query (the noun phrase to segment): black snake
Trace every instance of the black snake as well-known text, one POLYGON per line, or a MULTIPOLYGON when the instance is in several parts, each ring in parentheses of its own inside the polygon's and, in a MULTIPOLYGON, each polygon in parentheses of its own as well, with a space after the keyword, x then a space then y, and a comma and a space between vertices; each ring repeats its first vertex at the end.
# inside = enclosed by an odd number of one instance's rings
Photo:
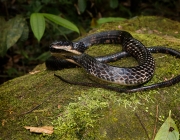
MULTIPOLYGON (((112 31, 107 31, 94 34, 88 36, 83 38, 76 42, 65 41, 53 42, 50 46, 50 50, 53 56, 59 58, 63 58, 66 60, 79 65, 85 69, 89 73, 94 76, 107 81, 123 85, 133 86, 142 84, 150 80, 154 73, 155 67, 154 60, 150 52, 155 52, 168 53, 177 57, 180 57, 180 52, 169 48, 161 47, 155 47, 147 48, 139 41, 133 38, 129 33, 125 31, 120 31, 114 30, 112 31), (96 44, 121 44, 123 52, 118 53, 104 57, 99 57, 95 58, 88 55, 83 52, 90 46, 96 44), (120 58, 126 56, 133 56, 137 60, 139 65, 135 67, 122 68, 118 67, 111 66, 103 62, 115 61, 120 58)), ((116 87, 112 87, 107 85, 88 83, 80 83, 72 82, 68 81, 57 75, 54 75, 64 81, 73 84, 78 84, 87 86, 102 87, 108 89, 114 90, 120 92, 132 92, 169 86, 176 83, 180 81, 180 75, 168 81, 159 83, 152 85, 143 87, 139 87, 127 89, 120 89, 116 87)))

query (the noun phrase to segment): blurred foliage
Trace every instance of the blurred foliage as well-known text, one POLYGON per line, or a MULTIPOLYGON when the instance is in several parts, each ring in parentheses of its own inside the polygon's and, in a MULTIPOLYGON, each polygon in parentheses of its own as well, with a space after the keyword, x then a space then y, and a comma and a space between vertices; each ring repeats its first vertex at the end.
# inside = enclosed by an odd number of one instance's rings
POLYGON ((0 42, 1 40, 0 49, 0 61, 2 62, 0 74, 0 77, 12 77, 24 74, 31 70, 37 64, 44 61, 51 54, 47 53, 49 44, 55 40, 63 40, 67 39, 72 40, 80 35, 71 28, 67 28, 66 23, 71 23, 77 26, 81 35, 87 33, 90 29, 95 28, 101 24, 107 22, 122 20, 136 16, 141 15, 152 15, 163 16, 180 21, 180 0, 0 0, 0 42), (41 25, 37 24, 33 24, 30 22, 31 16, 35 13, 39 14, 44 13, 59 17, 59 21, 55 20, 56 18, 48 17, 50 16, 41 15, 41 18, 34 18, 32 23, 40 23, 38 19, 41 19, 41 25), (40 26, 42 27, 41 30, 38 30, 40 26), (64 19, 67 22, 63 22, 64 19), (45 22, 42 23, 43 19, 45 22))

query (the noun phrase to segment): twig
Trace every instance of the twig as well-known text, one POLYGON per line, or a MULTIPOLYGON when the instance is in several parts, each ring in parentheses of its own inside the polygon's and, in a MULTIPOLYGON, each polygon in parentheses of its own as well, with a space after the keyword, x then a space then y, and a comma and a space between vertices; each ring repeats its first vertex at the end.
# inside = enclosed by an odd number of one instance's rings
POLYGON ((148 133, 144 125, 140 119, 140 118, 136 112, 135 115, 138 119, 141 125, 144 130, 146 135, 147 135, 148 140, 150 140, 148 133))
POLYGON ((158 104, 156 107, 156 115, 155 126, 154 127, 152 140, 154 140, 156 133, 156 129, 158 121, 158 113, 159 115, 158 104))
POLYGON ((25 115, 30 113, 41 106, 41 105, 49 99, 50 99, 53 94, 52 94, 47 97, 49 98, 47 98, 42 102, 36 106, 34 107, 30 110, 19 115, 22 116, 20 115, 25 115))

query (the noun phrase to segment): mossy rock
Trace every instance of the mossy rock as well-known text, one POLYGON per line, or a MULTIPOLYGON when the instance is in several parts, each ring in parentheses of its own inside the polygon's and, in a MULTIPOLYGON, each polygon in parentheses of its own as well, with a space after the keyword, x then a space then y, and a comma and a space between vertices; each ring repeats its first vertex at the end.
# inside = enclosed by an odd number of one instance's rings
MULTIPOLYGON (((176 122, 177 125, 180 129, 180 117, 179 113, 180 109, 180 83, 177 84, 170 87, 148 91, 128 94, 115 92, 97 88, 84 87, 72 85, 65 83, 54 77, 54 73, 62 76, 67 79, 75 81, 88 81, 88 76, 82 68, 65 69, 57 71, 53 71, 47 70, 44 64, 38 66, 30 73, 6 82, 0 86, 0 118, 1 122, 0 133, 0 139, 12 140, 13 139, 27 139, 31 140, 38 139, 86 139, 84 140, 95 139, 113 140, 122 139, 126 140, 139 139, 151 139, 155 136, 154 129, 157 131, 167 117, 170 109, 172 112, 172 117, 176 122), (23 127, 26 126, 45 126, 49 125, 54 127, 54 133, 51 135, 31 133, 23 127)), ((121 22, 108 23, 103 25, 97 29, 93 31, 89 34, 106 30, 125 30, 131 33, 133 37, 139 40, 146 46, 166 46, 180 51, 180 23, 160 17, 137 17, 132 19, 121 22)), ((167 54, 153 54, 156 64, 156 69, 154 77, 146 85, 153 84, 174 77, 180 73, 180 60, 167 54)), ((119 45, 97 45, 88 49, 87 53, 94 56, 102 55, 119 51, 119 45)), ((136 65, 136 61, 131 58, 125 58, 117 62, 113 63, 113 65, 124 66, 129 66, 136 65)))

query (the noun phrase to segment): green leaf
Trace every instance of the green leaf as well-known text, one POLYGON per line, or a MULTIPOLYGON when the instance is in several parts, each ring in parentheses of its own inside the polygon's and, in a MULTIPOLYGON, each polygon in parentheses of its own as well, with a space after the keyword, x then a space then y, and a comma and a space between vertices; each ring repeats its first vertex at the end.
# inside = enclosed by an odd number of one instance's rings
POLYGON ((171 117, 171 110, 169 113, 169 116, 163 124, 160 129, 156 135, 155 140, 179 140, 179 132, 177 127, 174 121, 171 117))
POLYGON ((0 46, 0 56, 4 56, 5 55, 7 50, 6 43, 7 27, 8 29, 7 23, 4 18, 5 17, 0 17, 0 43, 1 41, 0 46))
POLYGON ((28 39, 29 33, 29 28, 27 24, 27 23, 26 21, 24 27, 21 37, 20 36, 19 41, 24 41, 28 39))
POLYGON ((110 0, 110 7, 114 9, 117 8, 119 3, 118 4, 118 0, 110 0))
POLYGON ((18 41, 22 35, 24 28, 24 27, 26 24, 25 20, 21 16, 17 16, 13 18, 6 22, 6 21, 1 18, 0 19, 2 24, 0 24, 0 43, 1 41, 0 46, 0 55, 3 56, 7 53, 5 52, 18 41))
POLYGON ((16 69, 12 67, 12 68, 7 69, 6 71, 8 75, 8 76, 19 75, 19 72, 16 70, 18 69, 16 69))
POLYGON ((51 55, 49 51, 47 52, 45 52, 36 58, 36 60, 40 60, 43 61, 47 60, 47 57, 48 59, 51 55))
POLYGON ((81 13, 83 13, 84 12, 86 8, 87 2, 86 0, 78 0, 78 7, 81 13))
POLYGON ((48 19, 55 23, 60 25, 71 30, 79 33, 79 30, 76 25, 75 25, 71 22, 65 19, 55 15, 43 13, 44 16, 48 19))
POLYGON ((21 36, 24 29, 25 22, 23 18, 20 16, 16 16, 16 17, 8 21, 9 25, 9 28, 7 34, 7 38, 6 42, 7 48, 8 49, 18 41, 18 40, 21 36))
POLYGON ((125 18, 121 18, 117 17, 119 18, 113 17, 109 17, 105 18, 101 18, 96 21, 98 22, 96 23, 101 24, 109 22, 114 22, 126 20, 125 18))
POLYGON ((43 15, 39 13, 34 13, 32 14, 31 14, 30 18, 30 22, 31 28, 33 32, 35 37, 37 38, 38 42, 40 41, 44 33, 45 29, 45 20, 43 15))

